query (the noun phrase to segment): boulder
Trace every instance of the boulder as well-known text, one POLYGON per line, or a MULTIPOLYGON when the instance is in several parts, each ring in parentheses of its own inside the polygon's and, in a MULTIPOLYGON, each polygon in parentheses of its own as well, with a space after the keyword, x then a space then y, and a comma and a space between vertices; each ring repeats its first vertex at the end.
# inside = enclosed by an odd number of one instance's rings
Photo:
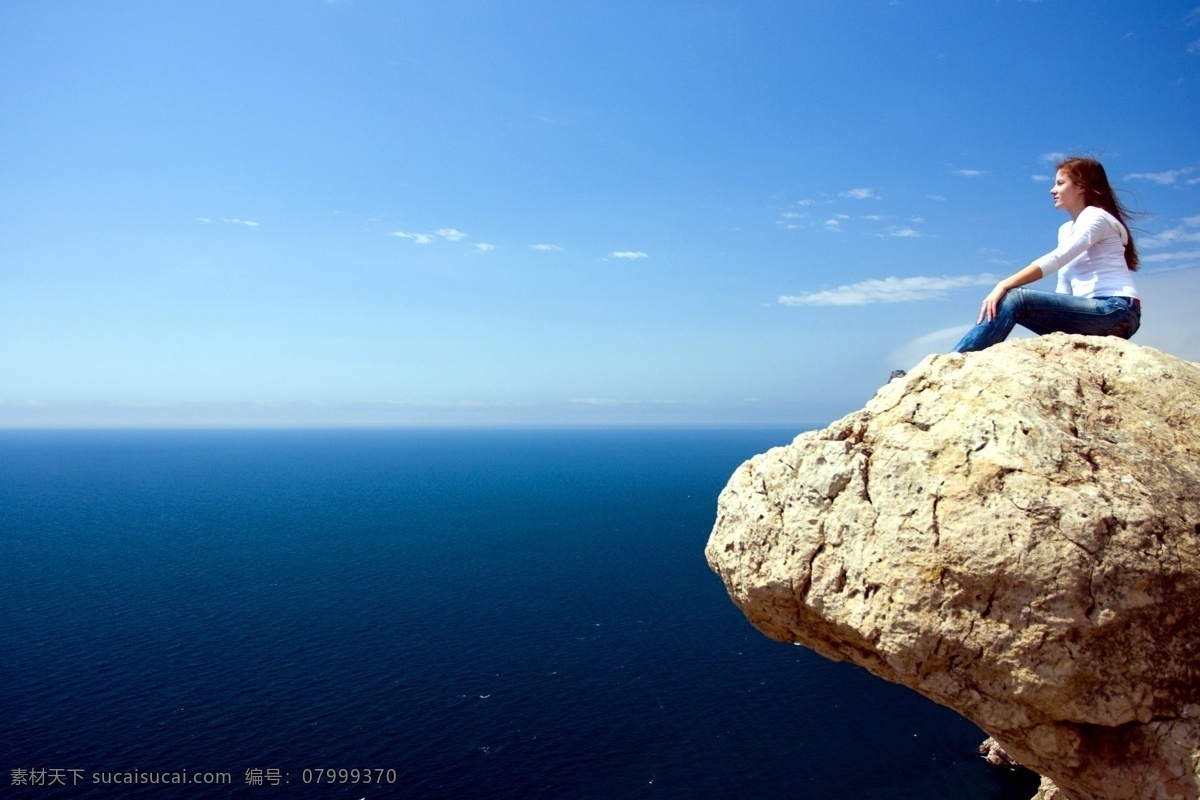
POLYGON ((993 738, 989 737, 977 748, 980 754, 989 765, 999 768, 1015 769, 1016 767, 1020 766, 993 738))
POLYGON ((752 624, 774 639, 801 643, 832 659, 850 661, 960 712, 994 738, 1016 761, 1050 779, 1042 790, 1073 800, 1200 797, 1200 366, 1121 339, 1056 334, 1004 343, 977 353, 930 356, 908 375, 883 387, 863 409, 742 464, 722 493, 706 556, 752 624))

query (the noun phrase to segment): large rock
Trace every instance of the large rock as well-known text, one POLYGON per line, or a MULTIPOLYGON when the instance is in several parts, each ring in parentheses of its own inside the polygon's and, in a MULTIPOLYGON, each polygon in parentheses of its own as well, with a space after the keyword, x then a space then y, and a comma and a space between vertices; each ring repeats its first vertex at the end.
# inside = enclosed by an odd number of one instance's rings
POLYGON ((1200 366, 1114 338, 1054 335, 1002 344, 976 354, 931 356, 905 378, 884 386, 863 410, 742 464, 723 492, 706 556, 750 621, 772 638, 804 644, 831 659, 849 660, 959 711, 989 733, 1019 762, 1050 778, 1070 799, 1200 798, 1200 366))

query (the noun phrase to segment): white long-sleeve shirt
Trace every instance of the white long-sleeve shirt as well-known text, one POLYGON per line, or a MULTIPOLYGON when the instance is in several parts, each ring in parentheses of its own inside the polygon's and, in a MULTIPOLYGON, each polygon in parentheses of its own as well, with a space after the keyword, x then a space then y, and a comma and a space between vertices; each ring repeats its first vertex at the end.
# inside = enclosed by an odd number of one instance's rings
POLYGON ((1127 268, 1124 251, 1130 237, 1124 225, 1108 212, 1096 206, 1086 206, 1075 220, 1064 223, 1058 231, 1058 248, 1033 262, 1042 270, 1043 276, 1058 272, 1057 292, 1086 297, 1103 297, 1120 296, 1138 298, 1132 273, 1127 268))

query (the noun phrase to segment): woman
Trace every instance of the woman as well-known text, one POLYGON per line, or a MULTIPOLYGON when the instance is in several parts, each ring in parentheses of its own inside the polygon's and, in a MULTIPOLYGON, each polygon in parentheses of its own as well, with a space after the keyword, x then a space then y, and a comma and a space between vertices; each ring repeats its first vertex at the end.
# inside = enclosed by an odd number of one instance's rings
POLYGON ((954 352, 978 351, 1004 340, 1017 322, 1039 335, 1054 332, 1131 337, 1140 326, 1140 303, 1132 275, 1138 266, 1138 255, 1126 222, 1130 212, 1118 201, 1100 162, 1089 158, 1069 158, 1058 164, 1052 192, 1055 207, 1068 212, 1072 218, 1059 229, 1058 248, 1002 281, 985 298, 976 324, 954 348, 954 352), (1059 274, 1056 293, 1019 288, 1055 271, 1059 274))

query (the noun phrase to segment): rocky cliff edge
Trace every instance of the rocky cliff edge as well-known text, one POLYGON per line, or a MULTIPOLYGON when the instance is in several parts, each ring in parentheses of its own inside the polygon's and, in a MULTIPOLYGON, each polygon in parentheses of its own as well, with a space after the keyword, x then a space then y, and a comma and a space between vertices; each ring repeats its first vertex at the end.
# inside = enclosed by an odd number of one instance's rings
POLYGON ((1053 781, 1062 797, 1078 800, 1129 798, 1200 798, 1200 366, 1122 340, 1058 334, 1000 344, 981 353, 931 356, 905 378, 884 386, 862 410, 742 464, 723 491, 706 556, 752 624, 774 639, 799 642, 832 659, 849 660, 960 712, 990 734, 1018 761, 1053 781))

